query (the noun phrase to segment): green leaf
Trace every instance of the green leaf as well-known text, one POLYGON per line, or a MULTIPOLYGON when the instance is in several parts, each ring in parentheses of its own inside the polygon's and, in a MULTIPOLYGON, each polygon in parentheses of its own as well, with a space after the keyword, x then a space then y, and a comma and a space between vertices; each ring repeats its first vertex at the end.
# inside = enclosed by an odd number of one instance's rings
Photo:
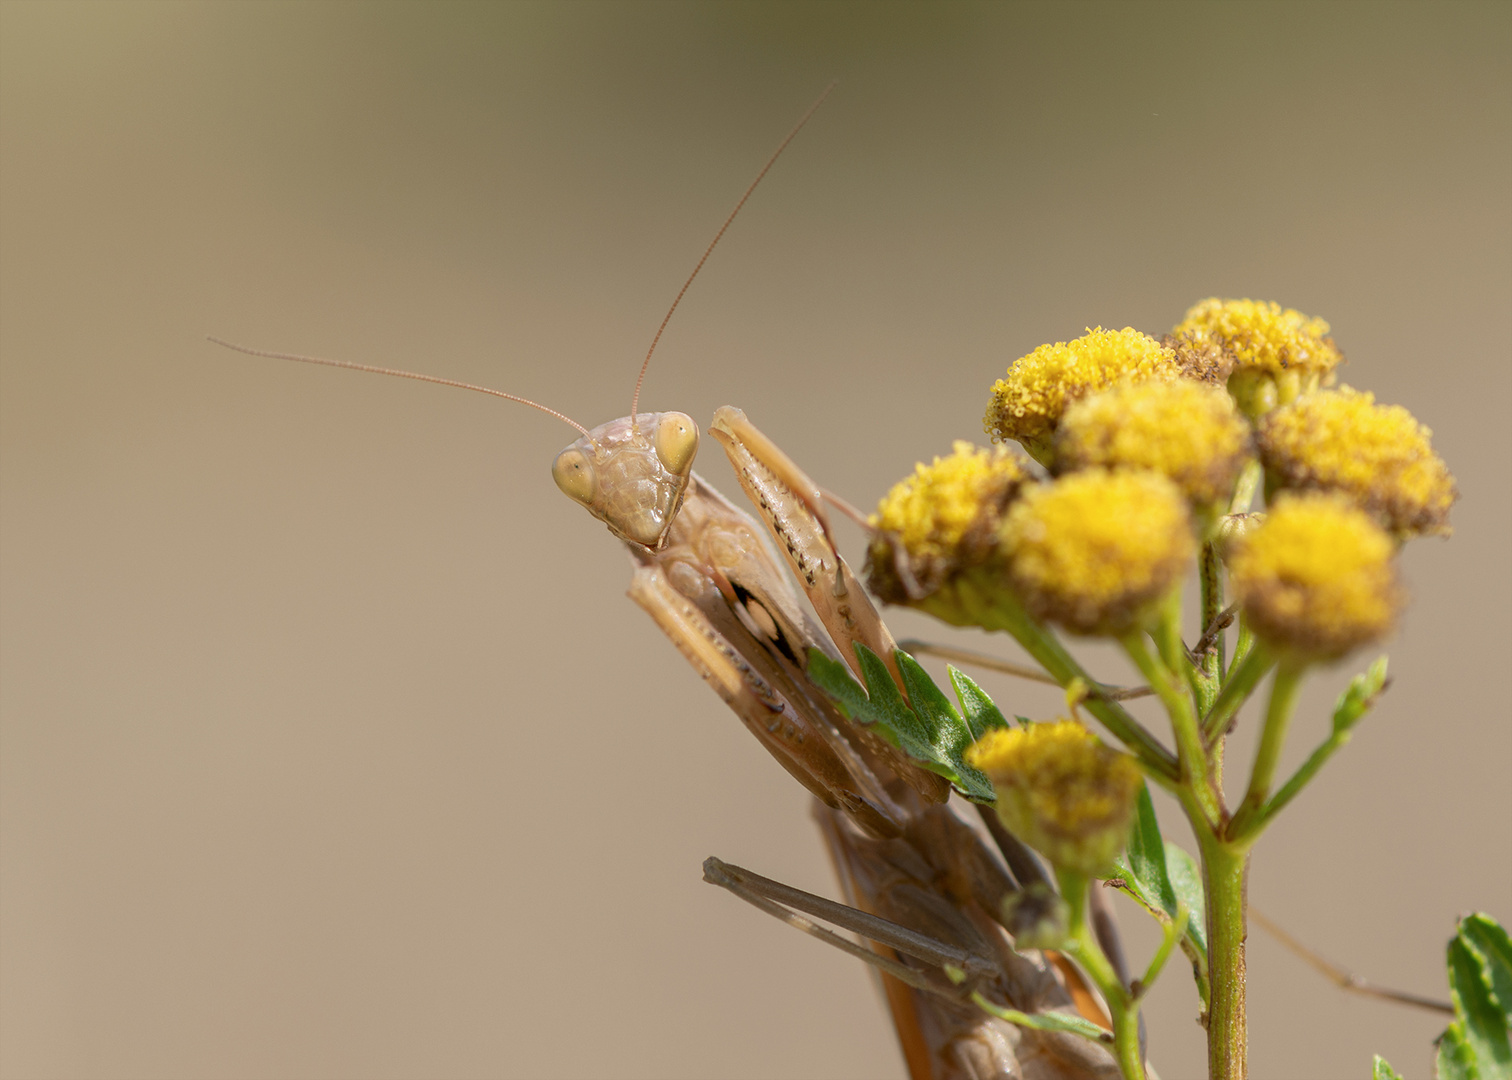
POLYGON ((849 720, 873 727, 882 737, 928 769, 946 777, 961 795, 978 802, 991 804, 996 799, 988 777, 964 761, 964 754, 975 739, 974 729, 995 726, 992 717, 1001 722, 1001 715, 982 691, 961 675, 969 689, 966 695, 954 669, 950 673, 962 703, 962 711, 974 719, 969 723, 912 657, 900 650, 894 654, 910 698, 903 698, 882 659, 859 642, 855 648, 865 682, 864 689, 844 665, 811 648, 808 674, 813 682, 831 696, 849 720))
POLYGON ((1355 676, 1349 685, 1337 700, 1332 718, 1333 730, 1335 734, 1348 731, 1369 711, 1386 685, 1388 660, 1383 654, 1366 671, 1355 676))
POLYGON ((965 674, 953 666, 948 666, 947 670, 960 705, 962 714, 974 740, 979 739, 993 728, 1005 728, 1009 725, 1003 714, 981 688, 965 674))
POLYGON ((1191 856, 1175 844, 1162 839, 1148 787, 1143 786, 1137 805, 1136 818, 1126 852, 1115 862, 1115 867, 1128 883, 1131 892, 1148 908, 1175 918, 1180 904, 1185 904, 1190 914, 1185 939, 1201 955, 1202 965, 1206 967, 1205 910, 1201 877, 1191 856))
POLYGON ((1167 867, 1173 888, 1179 901, 1185 904, 1192 913, 1186 936, 1195 946, 1203 958, 1205 964, 1207 956, 1205 898, 1201 872, 1192 856, 1172 841, 1166 841, 1165 846, 1167 867))
POLYGON ((1379 1055, 1375 1055, 1373 1061, 1372 1080, 1403 1080, 1400 1074, 1387 1062, 1379 1055))
MULTIPOLYGON (((1467 1057, 1471 1075, 1483 1080, 1512 1077, 1512 1039, 1509 1035, 1508 1014, 1496 997, 1490 965, 1474 946, 1474 939, 1467 938, 1464 919, 1456 936, 1449 944, 1447 952, 1450 987, 1456 1018, 1446 1033, 1445 1044, 1453 1036, 1456 1043, 1455 1065, 1463 1057, 1467 1057)), ((1477 930, 1483 930, 1483 924, 1477 922, 1477 930)))
POLYGON ((1440 1036, 1435 1065, 1436 1080, 1481 1080, 1474 1064, 1474 1058, 1465 1041, 1462 1029, 1455 1022, 1440 1036))
POLYGON ((1463 918, 1459 923, 1458 934, 1470 950, 1477 955, 1486 974, 1491 994, 1512 1026, 1512 943, 1506 930, 1487 914, 1474 913, 1463 918))

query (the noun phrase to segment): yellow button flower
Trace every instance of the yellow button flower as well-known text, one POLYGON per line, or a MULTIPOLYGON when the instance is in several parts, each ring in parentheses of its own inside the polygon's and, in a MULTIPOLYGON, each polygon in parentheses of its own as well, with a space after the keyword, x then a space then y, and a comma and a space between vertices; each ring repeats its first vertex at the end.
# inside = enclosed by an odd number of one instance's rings
POLYGON ((868 556, 868 574, 870 587, 888 603, 901 603, 920 599, 934 591, 950 575, 982 563, 993 555, 1003 511, 1022 485, 1032 480, 1017 456, 1005 447, 980 448, 964 441, 956 441, 951 455, 916 465, 915 473, 892 487, 869 520, 875 532, 868 556))
POLYGON ((1071 719, 1019 727, 994 729, 967 751, 966 761, 989 776, 997 796, 996 809, 1006 828, 1048 858, 1055 866, 1094 876, 1106 874, 1114 857, 1126 845, 1142 777, 1132 758, 1101 743, 1091 731, 1071 719))
POLYGON ((1325 384, 1344 358, 1329 334, 1329 323, 1269 301, 1206 299, 1193 306, 1171 336, 1187 344, 1177 346, 1178 353, 1196 355, 1213 346, 1232 359, 1234 365, 1227 386, 1244 412, 1254 417, 1325 384))
POLYGON ((1185 498, 1170 480, 1152 472, 1090 470, 1066 475, 1052 484, 1026 488, 1009 510, 1001 534, 1012 586, 1031 613, 1082 634, 1119 634, 1135 626, 1176 586, 1194 557, 1196 542, 1185 498))
POLYGON ((1052 462, 1054 432, 1068 403, 1121 381, 1141 381, 1154 378, 1178 379, 1182 373, 1173 351, 1147 335, 1128 328, 1118 331, 1096 328, 1073 341, 1045 345, 1016 361, 1008 370, 1006 378, 995 382, 983 426, 994 441, 1017 440, 1036 460, 1048 466, 1052 462))
POLYGON ((1401 538, 1426 534, 1449 534, 1448 514, 1457 494, 1453 477, 1431 446, 1431 432, 1402 407, 1375 404, 1372 394, 1347 388, 1311 394, 1268 415, 1257 430, 1261 454, 1272 489, 1340 491, 1382 521, 1388 529, 1401 538))
POLYGON ((1231 584, 1251 628, 1273 648, 1307 659, 1333 659, 1389 633, 1405 598, 1395 573, 1393 541, 1368 515, 1339 494, 1281 494, 1259 527, 1237 539, 1228 560, 1231 584))
POLYGON ((1077 401, 1066 409, 1055 439, 1056 470, 1066 472, 1093 467, 1146 469, 1170 478, 1195 506, 1226 502, 1250 450, 1251 428, 1226 392, 1210 385, 1183 380, 1174 382, 1158 381, 1119 385, 1077 401))

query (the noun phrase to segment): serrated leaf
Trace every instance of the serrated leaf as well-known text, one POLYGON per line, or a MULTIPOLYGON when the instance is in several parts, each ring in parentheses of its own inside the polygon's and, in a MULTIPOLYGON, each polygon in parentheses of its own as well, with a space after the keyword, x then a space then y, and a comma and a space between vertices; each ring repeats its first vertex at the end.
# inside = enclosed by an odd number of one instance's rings
MULTIPOLYGON (((915 660, 900 649, 895 655, 913 706, 902 696, 882 659, 858 642, 855 646, 865 685, 857 683, 846 666, 811 648, 808 677, 832 697, 849 720, 872 727, 887 741, 929 770, 946 777, 960 794, 976 802, 991 803, 996 800, 988 777, 965 762, 964 753, 974 740, 971 727, 915 660)), ((972 704, 976 715, 983 715, 983 706, 972 704)))
POLYGON ((953 666, 947 666, 947 671, 960 704, 962 715, 974 739, 979 739, 993 728, 1005 728, 1009 725, 1003 714, 981 688, 963 672, 953 666))
POLYGON ((1475 1068, 1473 1056, 1465 1041, 1462 1028, 1458 1023, 1453 1023, 1440 1037, 1435 1063, 1435 1074, 1438 1080, 1480 1080, 1475 1068))
POLYGON ((1512 943, 1506 930, 1487 914, 1473 913, 1460 920, 1458 934, 1470 950, 1477 955, 1485 972, 1490 991, 1498 1006, 1508 1018, 1508 1023, 1512 1025, 1512 943))
POLYGON ((1372 1080, 1403 1080, 1400 1074, 1387 1062, 1379 1055, 1375 1055, 1373 1060, 1372 1075, 1372 1080))
POLYGON ((1489 973, 1477 953, 1460 933, 1448 945, 1448 960, 1450 988, 1457 1018, 1450 1027, 1463 1041, 1473 1075, 1483 1080, 1512 1077, 1512 1040, 1509 1035, 1506 1013, 1493 995, 1489 973))
POLYGON ((1342 692, 1336 702, 1332 718, 1333 732, 1338 733, 1349 730, 1368 712, 1385 686, 1387 673, 1388 659, 1383 654, 1366 671, 1355 676, 1348 687, 1342 692))

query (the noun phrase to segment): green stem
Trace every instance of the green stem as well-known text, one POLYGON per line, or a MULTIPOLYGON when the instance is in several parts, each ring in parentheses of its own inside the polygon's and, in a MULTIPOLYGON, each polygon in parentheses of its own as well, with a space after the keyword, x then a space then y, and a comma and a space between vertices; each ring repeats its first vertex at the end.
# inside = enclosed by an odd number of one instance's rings
POLYGON ((1244 835, 1252 843, 1256 835, 1251 826, 1268 798, 1306 668, 1306 663, 1288 658, 1279 663, 1272 686, 1266 715, 1248 789, 1226 831, 1232 841, 1244 835))
POLYGON ((1276 661, 1266 650, 1255 646, 1252 638, 1250 645, 1242 655, 1236 652, 1236 665, 1230 672, 1212 706, 1203 720, 1202 737, 1208 745, 1213 744, 1224 731, 1230 721, 1276 661))
MULTIPOLYGON (((1077 678, 1093 689, 1102 683, 1088 674, 1052 633, 1037 622, 1015 601, 997 594, 992 605, 972 604, 974 589, 962 588, 959 594, 959 607, 971 606, 971 624, 987 629, 1008 632, 1063 688, 1077 678)), ((1173 786, 1180 774, 1177 759, 1120 704, 1093 693, 1082 704, 1116 737, 1134 752, 1150 776, 1167 789, 1173 786)))
POLYGON ((1261 809, 1244 824, 1243 834, 1234 836, 1236 841, 1251 846, 1274 818, 1312 779, 1334 753, 1348 743, 1352 734, 1352 729, 1336 732, 1316 749, 1308 759, 1261 809))
MULTIPOLYGON (((1201 597, 1201 634, 1205 636, 1224 609, 1224 594, 1221 563, 1216 542, 1210 539, 1203 544, 1200 565, 1201 597)), ((1214 682, 1220 679, 1225 667, 1226 633, 1220 632, 1209 651, 1201 657, 1202 671, 1214 682)))
POLYGON ((1207 1020, 1210 1080, 1244 1080, 1247 1070, 1246 963, 1245 947, 1248 850, 1222 841, 1209 830, 1198 828, 1197 836, 1202 859, 1208 916, 1209 996, 1207 1020))
POLYGON ((1088 876, 1078 872, 1057 867, 1056 874, 1061 893, 1069 908, 1068 935, 1063 950, 1074 958, 1101 993, 1108 1007, 1113 1026, 1114 1051, 1125 1080, 1144 1080, 1145 1074, 1138 1036, 1139 1001, 1119 979, 1112 964, 1098 943, 1087 916, 1088 876))
POLYGON ((1246 464, 1239 477, 1228 510, 1228 514, 1241 514, 1249 511, 1263 475, 1262 466, 1258 460, 1252 460, 1246 464))
POLYGON ((1141 633, 1134 631, 1124 635, 1119 639, 1126 652, 1165 706, 1175 734, 1183 789, 1190 792, 1200 810, 1200 820, 1215 828, 1222 818, 1221 800, 1213 782, 1191 698, 1185 688, 1177 685, 1172 673, 1149 649, 1141 633))
POLYGON ((1177 943, 1184 938, 1191 913, 1185 904, 1178 904, 1176 918, 1165 916, 1161 921, 1163 932, 1163 940, 1152 959, 1142 979, 1132 988, 1136 996, 1142 997, 1158 977, 1177 943))

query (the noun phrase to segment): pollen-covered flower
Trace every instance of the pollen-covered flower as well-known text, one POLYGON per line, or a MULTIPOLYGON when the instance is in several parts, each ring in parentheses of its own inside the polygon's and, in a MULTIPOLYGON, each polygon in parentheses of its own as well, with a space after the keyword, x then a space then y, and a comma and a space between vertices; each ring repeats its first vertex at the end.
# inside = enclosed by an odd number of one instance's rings
POLYGON ((1181 377, 1173 351, 1146 334, 1128 328, 1118 331, 1096 328, 1073 341, 1042 346, 1011 364, 1006 378, 995 382, 983 426, 994 441, 1016 439, 1036 460, 1048 466, 1052 461, 1054 432, 1068 403, 1118 382, 1181 377))
POLYGON ((1183 380, 1123 384, 1082 399, 1067 407, 1056 436, 1055 457, 1057 471, 1066 472, 1092 467, 1144 469, 1162 474, 1174 482, 1193 505, 1206 507, 1227 499, 1250 450, 1251 428, 1224 390, 1202 383, 1183 380))
POLYGON ((869 585, 886 603, 917 601, 935 591, 948 576, 985 562, 993 554, 1004 509, 1021 486, 1031 479, 1016 455, 1004 447, 982 448, 957 440, 950 455, 916 467, 914 474, 892 487, 869 520, 875 531, 868 555, 869 585))
POLYGON ((1177 585, 1194 556, 1196 544, 1187 503, 1172 481, 1152 472, 1093 470, 1069 474, 1050 484, 1025 489, 1006 515, 1001 536, 1012 586, 1032 614, 1083 634, 1119 634, 1139 624, 1152 607, 1177 585))
POLYGON ((1253 631, 1274 648, 1308 659, 1333 659, 1383 636, 1391 630, 1404 599, 1393 560, 1395 544, 1373 519, 1340 494, 1281 494, 1259 527, 1237 539, 1227 561, 1233 590, 1253 631))
POLYGON ((1170 335, 1179 341, 1176 352, 1198 357, 1211 346, 1232 358, 1234 367, 1228 377, 1228 387, 1243 411, 1250 416, 1259 416, 1280 404, 1285 404, 1327 382, 1344 358, 1329 334, 1328 322, 1267 301, 1209 299, 1194 305, 1170 335))
POLYGON ((996 811, 1007 828, 1059 867, 1095 876, 1107 872, 1111 861, 1126 844, 1142 777, 1131 756, 1106 747, 1086 727, 1070 719, 1018 727, 993 729, 967 751, 966 761, 988 775, 997 794, 996 811))
POLYGON ((1307 396, 1268 415, 1257 430, 1261 455, 1272 489, 1339 491, 1379 518, 1398 537, 1449 533, 1448 514, 1457 493, 1452 475, 1430 445, 1431 432, 1402 407, 1375 404, 1373 395, 1344 387, 1307 396))

